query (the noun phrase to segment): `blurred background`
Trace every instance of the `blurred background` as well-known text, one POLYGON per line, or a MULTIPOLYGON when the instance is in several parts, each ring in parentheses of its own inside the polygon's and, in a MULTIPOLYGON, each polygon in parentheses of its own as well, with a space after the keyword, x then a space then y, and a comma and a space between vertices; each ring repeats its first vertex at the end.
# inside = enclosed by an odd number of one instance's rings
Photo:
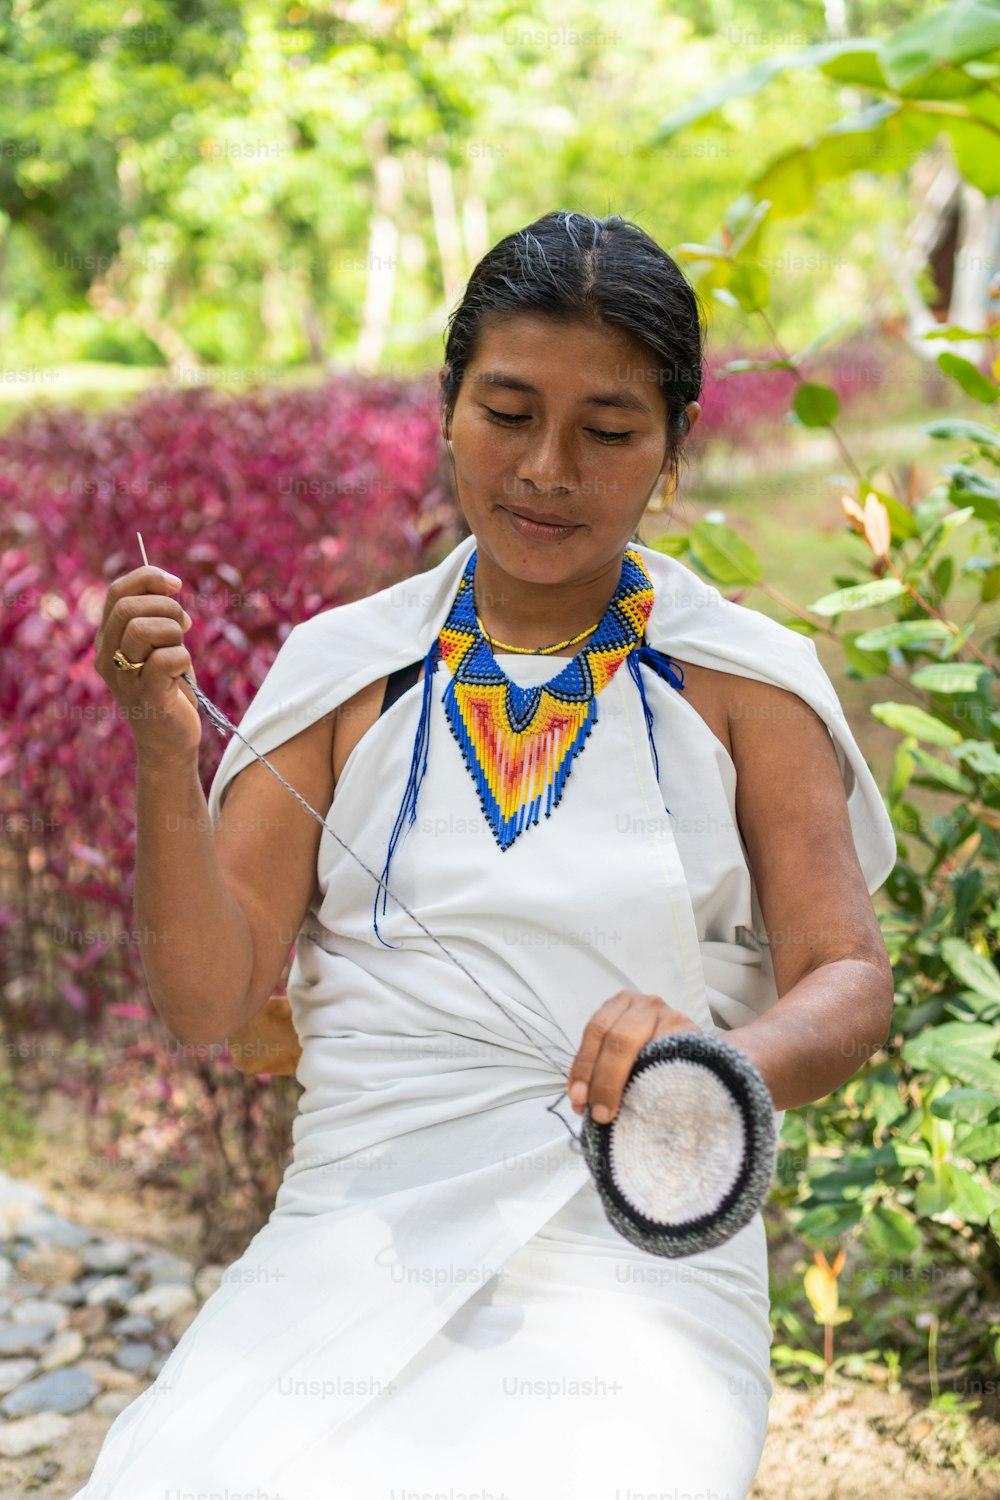
MULTIPOLYGON (((701 295, 710 320, 705 391, 678 489, 649 508, 641 533, 734 599, 814 638, 899 833, 899 865, 875 899, 898 980, 891 1041, 833 1096, 787 1117, 768 1217, 777 1392, 756 1498, 1000 1495, 1000 962, 1000 721, 996 701, 1000 531, 997 329, 1000 294, 1000 10, 992 0, 898 4, 872 0, 689 0, 547 5, 544 20, 509 4, 106 2, 0 4, 0 803, 0 1494, 71 1494, 111 1417, 148 1383, 206 1295, 268 1215, 289 1154, 299 1086, 294 1076, 240 1071, 227 1047, 182 1047, 151 1009, 131 907, 135 809, 132 737, 91 663, 107 583, 139 563, 137 529, 153 562, 181 575, 199 684, 237 722, 292 624, 435 564, 463 533, 438 434, 436 390, 446 321, 479 257, 501 237, 556 208, 631 218, 674 255, 701 295)), ((207 788, 223 742, 205 726, 201 770, 207 788)))

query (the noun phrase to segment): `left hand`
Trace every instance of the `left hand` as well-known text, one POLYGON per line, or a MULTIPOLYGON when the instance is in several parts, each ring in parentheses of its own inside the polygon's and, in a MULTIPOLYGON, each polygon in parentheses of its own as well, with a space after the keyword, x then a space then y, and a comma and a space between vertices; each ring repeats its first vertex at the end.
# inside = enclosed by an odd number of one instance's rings
POLYGON ((654 1037, 676 1031, 704 1031, 689 1016, 670 1007, 660 997, 623 989, 605 1002, 595 1013, 585 1028, 580 1048, 568 1074, 567 1090, 575 1113, 582 1114, 585 1105, 589 1105, 592 1116, 600 1124, 607 1124, 616 1114, 627 1078, 642 1047, 654 1037))

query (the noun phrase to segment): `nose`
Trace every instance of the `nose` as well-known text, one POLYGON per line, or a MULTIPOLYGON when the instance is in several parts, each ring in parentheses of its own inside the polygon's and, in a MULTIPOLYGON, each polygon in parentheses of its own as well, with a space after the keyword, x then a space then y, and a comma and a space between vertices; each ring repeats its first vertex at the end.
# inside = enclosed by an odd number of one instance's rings
POLYGON ((577 487, 576 468, 568 440, 563 439, 557 425, 541 423, 532 434, 526 434, 526 446, 515 464, 515 476, 519 483, 531 485, 537 493, 566 493, 575 491, 577 487))

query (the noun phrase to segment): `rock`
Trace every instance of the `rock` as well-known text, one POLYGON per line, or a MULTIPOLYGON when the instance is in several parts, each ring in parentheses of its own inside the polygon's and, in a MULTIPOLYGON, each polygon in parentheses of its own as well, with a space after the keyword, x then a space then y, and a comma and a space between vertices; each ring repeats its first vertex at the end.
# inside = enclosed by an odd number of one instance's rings
POLYGON ((131 1269, 133 1275, 143 1282, 151 1286, 170 1284, 192 1285, 195 1275, 194 1266, 181 1258, 166 1252, 153 1252, 143 1256, 135 1262, 131 1269))
POLYGON ((56 1336, 50 1345, 44 1350, 40 1360, 41 1370, 47 1371, 70 1364, 79 1359, 85 1351, 85 1341, 80 1331, 76 1329, 70 1329, 56 1336))
POLYGON ((74 1307, 69 1314, 69 1327, 78 1329, 85 1338, 94 1337, 102 1333, 108 1323, 109 1315, 107 1306, 100 1304, 74 1307))
POLYGON ((9 1260, 0 1255, 0 1287, 3 1287, 10 1281, 14 1274, 14 1270, 9 1260))
POLYGON ((76 1249, 92 1240, 95 1236, 62 1216, 47 1210, 40 1210, 19 1221, 18 1230, 20 1237, 70 1249, 76 1249))
POLYGON ((140 1376, 146 1375, 156 1354, 156 1350, 153 1345, 141 1342, 124 1342, 113 1356, 115 1364, 123 1369, 140 1376))
POLYGON ((47 1299, 28 1298, 14 1305, 9 1314, 9 1322, 19 1325, 45 1323, 54 1331, 67 1326, 69 1315, 64 1305, 47 1299))
POLYGON ((136 1393, 128 1390, 103 1391, 94 1402, 92 1410, 102 1418, 114 1419, 136 1399, 136 1393))
POLYGON ((197 1294, 203 1301, 208 1299, 222 1284, 226 1269, 224 1265, 214 1264, 207 1264, 200 1268, 195 1277, 194 1285, 197 1294))
POLYGON ((144 1338, 155 1334, 155 1323, 147 1317, 129 1314, 118 1319, 109 1325, 108 1332, 119 1338, 144 1338))
POLYGON ((126 1308, 130 1311, 134 1310, 131 1305, 137 1290, 135 1282, 129 1277, 112 1274, 101 1278, 86 1294, 86 1301, 88 1305, 100 1304, 126 1308))
POLYGON ((10 1458, 17 1458, 64 1440, 68 1435, 71 1425, 67 1417, 53 1412, 44 1412, 17 1420, 0 1426, 0 1455, 10 1458))
POLYGON ((23 1222, 36 1214, 39 1207, 44 1204, 44 1193, 29 1183, 19 1182, 0 1172, 0 1238, 9 1239, 20 1233, 23 1222))
POLYGON ((165 1325, 174 1343, 179 1342, 187 1330, 197 1317, 200 1310, 196 1307, 179 1309, 169 1317, 165 1325))
POLYGON ((130 1314, 147 1315, 156 1321, 165 1322, 176 1313, 196 1306, 196 1296, 189 1286, 167 1283, 151 1287, 147 1290, 132 1296, 127 1304, 127 1310, 130 1314))
POLYGON ((51 1326, 46 1323, 24 1325, 10 1324, 0 1324, 0 1358, 8 1356, 31 1355, 38 1353, 51 1337, 52 1331, 51 1326))
POLYGON ((92 1376, 104 1389, 137 1391, 141 1384, 138 1378, 131 1373, 115 1367, 103 1359, 88 1358, 80 1362, 79 1368, 92 1376))
POLYGON ((32 1377, 38 1368, 38 1360, 30 1358, 0 1360, 0 1396, 5 1395, 32 1377))
POLYGON ((101 1387, 93 1376, 77 1366, 50 1371, 20 1386, 0 1402, 0 1408, 6 1417, 16 1417, 43 1412, 71 1413, 88 1406, 101 1387))
POLYGON ((90 1291, 105 1279, 101 1273, 91 1273, 62 1286, 51 1289, 50 1294, 51 1299, 71 1306, 84 1304, 90 1291))
POLYGON ((159 1375, 166 1364, 170 1357, 170 1350, 157 1355, 151 1364, 147 1373, 148 1378, 155 1380, 159 1375))
POLYGON ((79 1254, 72 1250, 56 1245, 42 1245, 31 1250, 17 1261, 17 1272, 47 1288, 74 1281, 82 1274, 83 1262, 79 1254))
POLYGON ((82 1261, 87 1270, 105 1274, 125 1271, 136 1256, 141 1253, 142 1247, 132 1241, 120 1240, 94 1241, 82 1249, 81 1254, 82 1261))

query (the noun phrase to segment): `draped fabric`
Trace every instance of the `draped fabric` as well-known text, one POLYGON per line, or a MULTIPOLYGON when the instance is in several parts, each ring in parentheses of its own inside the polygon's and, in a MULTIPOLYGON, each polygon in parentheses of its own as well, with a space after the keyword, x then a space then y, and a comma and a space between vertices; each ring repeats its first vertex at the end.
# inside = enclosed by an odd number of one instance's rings
MULTIPOLYGON (((445 670, 429 679, 428 757, 415 814, 394 851, 388 887, 480 982, 491 1002, 390 897, 372 932, 373 881, 327 831, 319 839, 317 893, 299 934, 287 992, 303 1048, 293 1154, 270 1217, 197 1315, 154 1384, 116 1419, 80 1500, 161 1500, 167 1490, 281 1496, 283 1500, 371 1500, 435 1485, 526 1500, 570 1492, 579 1500, 614 1500, 613 1481, 652 1492, 694 1486, 745 1497, 763 1446, 770 1383, 766 1245, 761 1215, 724 1245, 671 1267, 626 1242, 603 1218, 585 1162, 571 1147, 580 1123, 563 1096, 567 1072, 592 1013, 621 988, 657 994, 713 1033, 750 1022, 777 999, 762 916, 735 815, 736 771, 730 756, 677 686, 640 658, 641 694, 631 671, 618 671, 598 696, 597 720, 554 812, 500 851, 444 715, 445 670), (624 1398, 603 1400, 590 1443, 574 1446, 565 1423, 587 1413, 554 1401, 492 1402, 506 1373, 567 1371, 587 1349, 606 1372, 620 1370, 624 1398), (629 1377, 621 1361, 632 1337, 642 1375, 629 1377), (710 1438, 722 1422, 733 1441, 723 1449, 710 1438), (469 1399, 459 1422, 441 1404, 469 1399)), ((657 590, 646 644, 673 657, 787 688, 820 714, 834 740, 860 865, 872 893, 893 867, 896 841, 881 798, 810 640, 726 599, 674 559, 637 546, 657 590)), ((476 540, 468 537, 436 567, 378 594, 320 614, 293 628, 239 727, 264 755, 375 680, 428 653, 476 540)), ((381 872, 411 765, 424 694, 416 689, 400 697, 352 749, 326 819, 370 869, 381 872)), ((231 779, 255 758, 234 736, 226 748, 207 797, 214 822, 231 779)), ((552 676, 552 658, 496 654, 506 673, 526 688, 552 676)))

